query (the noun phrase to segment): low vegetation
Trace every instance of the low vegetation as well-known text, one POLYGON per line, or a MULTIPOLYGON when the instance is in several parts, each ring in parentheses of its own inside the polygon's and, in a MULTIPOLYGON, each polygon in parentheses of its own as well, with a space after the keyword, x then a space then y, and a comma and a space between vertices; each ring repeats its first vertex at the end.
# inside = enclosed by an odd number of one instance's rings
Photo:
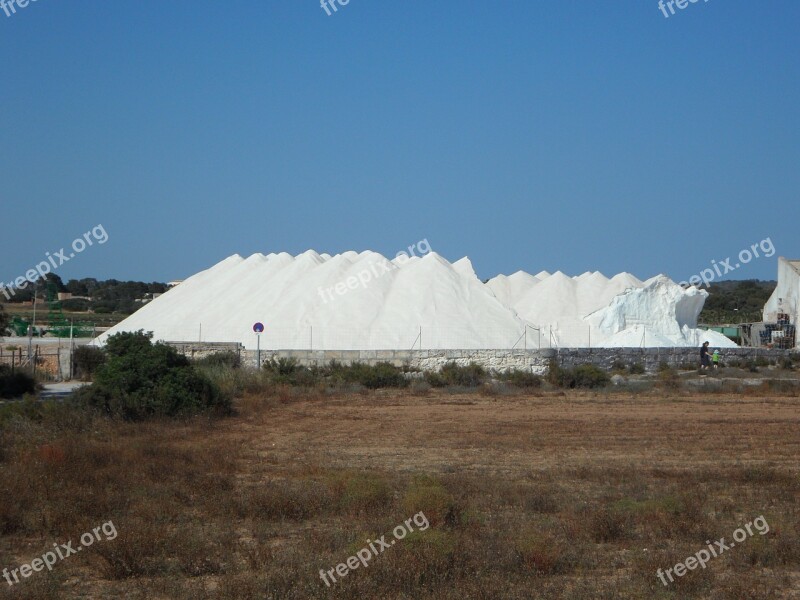
POLYGON ((232 398, 221 391, 218 386, 201 372, 193 367, 188 359, 169 346, 151 342, 151 334, 139 333, 120 333, 109 338, 105 347, 107 359, 96 371, 94 383, 81 389, 74 395, 78 401, 85 403, 107 415, 128 420, 139 420, 157 417, 189 416, 209 411, 225 415, 230 411, 232 398))
POLYGON ((548 382, 559 387, 571 389, 578 388, 597 388, 607 386, 610 382, 610 377, 608 373, 595 365, 591 364, 580 365, 570 368, 563 368, 554 358, 549 365, 548 376, 548 382))
POLYGON ((436 387, 456 386, 459 387, 477 387, 488 381, 489 375, 482 366, 472 362, 465 366, 458 365, 454 362, 450 362, 442 367, 438 372, 432 371, 425 372, 425 379, 431 386, 436 387))
POLYGON ((73 359, 74 377, 82 381, 91 381, 101 366, 105 364, 106 360, 106 354, 102 349, 90 346, 81 346, 76 348, 73 354, 73 359))
POLYGON ((764 402, 684 396, 671 400, 555 390, 503 404, 475 393, 434 390, 423 404, 405 389, 355 394, 340 390, 321 403, 318 389, 296 385, 294 395, 283 397, 288 384, 276 384, 267 392, 243 393, 234 416, 209 427, 208 419, 128 421, 107 418, 76 403, 16 402, 14 418, 0 420, 0 519, 4 567, 13 568, 110 520, 119 534, 13 586, 0 585, 0 599, 108 598, 202 600, 413 598, 530 598, 532 589, 541 600, 790 598, 800 566, 800 519, 795 502, 800 490, 794 454, 796 403, 771 397, 769 422, 759 421, 764 402), (770 533, 752 537, 665 588, 655 572, 670 567, 761 514, 770 525, 770 533), (383 535, 391 541, 393 528, 422 511, 431 527, 410 534, 327 588, 319 576, 383 535), (686 402, 694 402, 692 423, 685 421, 686 402), (720 435, 732 443, 721 448, 720 435))
POLYGON ((699 322, 711 325, 743 323, 762 321, 763 308, 776 286, 776 281, 743 280, 745 281, 728 281, 712 282, 708 288, 709 295, 699 316, 699 322))
POLYGON ((36 381, 29 375, 19 370, 15 370, 5 365, 0 365, 0 398, 5 399, 10 399, 19 398, 27 394, 33 394, 36 390, 36 381))

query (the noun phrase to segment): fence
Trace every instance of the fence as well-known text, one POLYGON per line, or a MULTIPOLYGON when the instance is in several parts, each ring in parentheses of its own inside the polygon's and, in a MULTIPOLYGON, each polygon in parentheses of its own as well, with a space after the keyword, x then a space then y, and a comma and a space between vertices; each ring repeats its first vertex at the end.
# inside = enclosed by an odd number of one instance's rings
POLYGON ((9 367, 13 370, 23 370, 37 376, 40 380, 51 381, 63 381, 71 378, 71 350, 67 347, 49 347, 36 345, 31 348, 30 355, 27 348, 10 346, 0 347, 0 364, 9 367))
POLYGON ((47 337, 43 338, 6 337, 0 339, 0 364, 16 369, 22 369, 36 375, 38 379, 46 381, 63 381, 71 379, 73 374, 72 367, 72 356, 74 349, 90 342, 91 338, 75 338, 71 340, 47 337))

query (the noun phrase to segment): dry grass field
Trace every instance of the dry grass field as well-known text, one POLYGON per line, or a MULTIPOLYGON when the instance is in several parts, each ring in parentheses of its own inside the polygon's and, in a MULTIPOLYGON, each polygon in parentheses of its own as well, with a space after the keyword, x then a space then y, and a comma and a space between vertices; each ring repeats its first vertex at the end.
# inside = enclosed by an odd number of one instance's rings
POLYGON ((247 395, 239 401, 236 417, 124 424, 56 408, 41 421, 12 420, 0 432, 0 568, 15 569, 61 544, 112 520, 118 536, 104 539, 11 586, 0 578, 0 599, 102 598, 181 599, 435 598, 448 599, 783 599, 800 597, 800 402, 794 393, 760 390, 734 395, 652 390, 637 394, 621 391, 510 391, 506 389, 344 392, 281 388, 269 393, 247 395), (320 577, 375 540, 422 511, 430 527, 413 532, 328 586, 320 577), (730 546, 734 531, 762 516, 770 532, 758 532, 666 586, 655 576, 723 537, 730 546))

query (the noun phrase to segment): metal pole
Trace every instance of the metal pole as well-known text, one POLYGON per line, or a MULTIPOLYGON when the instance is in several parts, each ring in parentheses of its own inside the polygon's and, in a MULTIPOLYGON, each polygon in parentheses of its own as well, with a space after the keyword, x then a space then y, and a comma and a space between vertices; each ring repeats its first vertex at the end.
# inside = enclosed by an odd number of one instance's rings
MULTIPOLYGON (((70 344, 69 348, 70 356, 70 367, 69 380, 72 380, 74 373, 74 343, 73 336, 74 318, 71 319, 70 334, 70 344)), ((60 359, 59 361, 59 367, 60 365, 60 359)), ((60 346, 60 340, 59 343, 60 346)))
POLYGON ((257 334, 257 357, 256 355, 257 361, 257 368, 259 368, 259 370, 261 365, 260 356, 260 334, 257 334))
POLYGON ((37 290, 34 287, 33 312, 32 323, 30 324, 28 334, 29 341, 28 348, 28 358, 31 359, 33 354, 33 347, 32 341, 33 333, 35 325, 37 290))

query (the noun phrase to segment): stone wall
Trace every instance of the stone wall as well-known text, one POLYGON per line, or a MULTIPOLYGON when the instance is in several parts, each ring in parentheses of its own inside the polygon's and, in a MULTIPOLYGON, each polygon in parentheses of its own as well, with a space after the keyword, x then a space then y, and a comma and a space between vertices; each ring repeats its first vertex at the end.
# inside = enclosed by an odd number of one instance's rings
MULTIPOLYGON (((583 364, 594 364, 608 371, 612 370, 615 364, 621 363, 627 366, 637 364, 643 366, 647 372, 655 372, 662 362, 673 368, 678 368, 685 365, 699 366, 700 359, 699 348, 608 348, 582 349, 561 349, 557 350, 558 359, 561 366, 567 368, 583 364)), ((754 360, 759 357, 777 361, 789 355, 791 351, 774 349, 756 348, 734 348, 732 349, 720 349, 720 359, 723 364, 734 360, 745 361, 754 360)))
MULTIPOLYGON (((244 348, 241 343, 229 342, 167 342, 168 345, 176 349, 179 353, 183 354, 191 359, 198 359, 212 354, 230 352, 237 354, 246 361, 244 348)), ((255 365, 255 352, 253 352, 253 358, 251 364, 255 365)))
MULTIPOLYGON (((699 348, 581 348, 577 349, 508 350, 389 350, 315 351, 287 350, 283 351, 261 350, 261 362, 276 358, 295 358, 299 364, 307 366, 323 366, 333 360, 346 364, 357 362, 372 364, 379 362, 388 362, 399 367, 406 366, 422 370, 437 370, 450 361, 465 366, 474 361, 488 369, 502 372, 516 369, 545 375, 551 358, 557 357, 560 365, 567 368, 583 364, 594 364, 610 372, 616 364, 632 365, 639 364, 649 372, 655 372, 662 362, 674 368, 690 364, 699 365, 699 348)), ((721 359, 723 363, 733 360, 752 360, 758 357, 763 357, 769 360, 779 360, 789 355, 789 351, 758 348, 721 349, 721 359)), ((241 350, 243 363, 251 365, 256 365, 256 352, 251 350, 241 350)))
MULTIPOLYGON (((471 362, 475 362, 489 369, 495 369, 499 371, 518 370, 532 371, 536 373, 546 373, 549 358, 555 354, 552 350, 395 350, 304 351, 300 350, 269 351, 261 350, 261 362, 276 358, 295 358, 299 364, 309 366, 323 366, 334 360, 346 364, 357 362, 368 364, 387 362, 399 367, 407 366, 422 370, 437 370, 448 362, 454 362, 460 365, 467 365, 471 362)), ((248 350, 241 354, 246 364, 256 365, 256 351, 248 350)))

